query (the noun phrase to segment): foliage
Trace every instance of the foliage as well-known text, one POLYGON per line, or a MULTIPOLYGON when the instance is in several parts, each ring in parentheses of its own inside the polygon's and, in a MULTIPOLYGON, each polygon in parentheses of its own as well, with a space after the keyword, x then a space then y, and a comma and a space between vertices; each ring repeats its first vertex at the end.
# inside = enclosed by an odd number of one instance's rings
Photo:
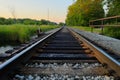
POLYGON ((61 26, 65 26, 66 24, 62 22, 60 22, 59 25, 61 26))
POLYGON ((19 24, 16 24, 12 25, 0 25, 0 43, 3 42, 1 43, 10 42, 10 43, 13 42, 24 43, 30 39, 30 37, 36 34, 36 30, 40 28, 43 30, 41 31, 46 31, 52 29, 57 28, 57 26, 49 25, 43 25, 39 26, 35 25, 25 25, 19 24))
POLYGON ((109 10, 107 16, 113 16, 120 15, 120 0, 106 0, 105 5, 107 4, 109 10))
POLYGON ((48 25, 46 24, 52 25, 56 25, 56 23, 55 22, 51 22, 47 20, 41 19, 43 20, 38 21, 40 20, 35 20, 27 18, 25 19, 16 19, 12 18, 14 19, 10 18, 6 19, 1 17, 0 20, 0 25, 6 25, 15 24, 19 24, 32 25, 48 25))
MULTIPOLYGON (((103 35, 104 34, 105 36, 109 36, 115 38, 120 39, 120 27, 108 27, 107 25, 104 29, 103 35)), ((74 28, 85 31, 91 32, 91 28, 89 27, 87 27, 83 26, 85 27, 81 26, 72 26, 72 28, 74 28)), ((101 29, 99 28, 94 28, 93 32, 96 33, 101 34, 101 29)))
POLYGON ((97 19, 100 18, 104 17, 104 11, 102 5, 103 7, 102 2, 104 0, 77 0, 77 1, 70 6, 69 5, 68 12, 66 22, 67 25, 79 26, 83 25, 81 26, 88 26, 89 22, 89 20, 97 19))
POLYGON ((44 32, 48 31, 52 29, 58 28, 58 26, 54 25, 42 25, 40 26, 39 25, 37 29, 40 27, 41 30, 44 32))
MULTIPOLYGON (((74 28, 84 31, 91 32, 91 27, 83 26, 85 27, 81 26, 72 26, 70 27, 74 28)), ((101 29, 99 28, 94 28, 93 30, 93 34, 94 33, 100 34, 101 33, 101 29)))
POLYGON ((104 35, 109 36, 115 38, 120 39, 120 27, 105 27, 104 31, 104 35))
MULTIPOLYGON (((103 33, 105 36, 109 36, 115 38, 120 39, 120 27, 110 27, 106 26, 103 31, 103 33)), ((89 27, 87 27, 83 26, 85 27, 81 26, 72 26, 70 27, 74 28, 85 31, 90 32, 91 32, 91 28, 89 27)), ((99 34, 101 34, 101 29, 99 28, 94 28, 93 32, 99 34)))

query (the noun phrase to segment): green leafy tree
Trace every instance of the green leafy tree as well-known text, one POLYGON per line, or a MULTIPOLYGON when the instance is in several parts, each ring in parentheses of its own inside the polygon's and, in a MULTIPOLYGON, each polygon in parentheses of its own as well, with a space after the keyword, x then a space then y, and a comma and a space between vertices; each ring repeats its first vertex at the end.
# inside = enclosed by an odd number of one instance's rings
POLYGON ((0 20, 0 24, 3 25, 5 22, 5 18, 2 18, 1 16, 0 20))
POLYGON ((32 25, 57 25, 57 23, 46 20, 42 19, 43 20, 36 20, 27 18, 25 19, 21 19, 9 18, 7 19, 0 17, 0 25, 6 25, 15 24, 19 24, 32 25))
POLYGON ((3 24, 7 25, 14 24, 14 20, 10 18, 9 19, 5 19, 5 23, 3 24))
POLYGON ((88 26, 89 22, 89 20, 98 19, 99 18, 103 18, 104 16, 104 12, 103 5, 102 4, 103 0, 77 0, 77 1, 70 6, 69 5, 68 12, 66 22, 67 25, 71 25, 76 26, 74 25, 81 26, 81 25, 84 26, 88 26))
POLYGON ((65 26, 65 23, 61 22, 58 24, 61 26, 65 26))
POLYGON ((109 10, 108 11, 107 17, 108 16, 113 16, 120 15, 120 0, 106 0, 106 4, 107 4, 109 10))

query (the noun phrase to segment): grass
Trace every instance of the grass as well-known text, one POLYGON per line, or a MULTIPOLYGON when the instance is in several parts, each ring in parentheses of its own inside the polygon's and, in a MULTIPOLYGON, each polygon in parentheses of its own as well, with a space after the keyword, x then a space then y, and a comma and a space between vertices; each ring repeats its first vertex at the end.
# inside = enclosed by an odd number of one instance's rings
MULTIPOLYGON (((106 36, 112 37, 115 38, 120 39, 120 27, 107 27, 107 25, 104 29, 102 34, 106 36)), ((72 26, 72 28, 80 29, 81 30, 91 32, 91 27, 87 27, 79 26, 72 26)), ((93 31, 93 33, 101 34, 101 29, 99 28, 94 28, 93 31)))
POLYGON ((30 38, 32 36, 36 34, 36 30, 40 28, 41 30, 45 32, 46 31, 56 28, 57 28, 57 26, 45 25, 38 26, 36 25, 25 25, 19 24, 15 24, 13 25, 0 25, 0 43, 4 43, 9 42, 9 43, 14 42, 23 43, 27 42, 30 38))
MULTIPOLYGON (((85 31, 90 32, 91 32, 91 27, 81 26, 72 26, 72 28, 74 28, 85 31)), ((101 33, 101 29, 99 28, 95 28, 94 27, 93 32, 99 34, 101 33)))
POLYGON ((105 27, 104 30, 104 35, 109 36, 115 38, 120 39, 120 27, 105 27))

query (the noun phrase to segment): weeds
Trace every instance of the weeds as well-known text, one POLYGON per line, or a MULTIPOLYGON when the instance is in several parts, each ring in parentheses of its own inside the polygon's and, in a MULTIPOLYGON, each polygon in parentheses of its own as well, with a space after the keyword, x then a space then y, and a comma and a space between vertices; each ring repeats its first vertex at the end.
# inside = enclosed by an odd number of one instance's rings
POLYGON ((105 27, 104 30, 104 35, 109 36, 115 38, 120 39, 120 27, 105 27))
POLYGON ((24 43, 30 39, 30 37, 36 34, 36 30, 39 28, 43 29, 41 30, 43 31, 47 31, 51 29, 57 28, 57 26, 43 25, 39 26, 35 25, 25 25, 19 24, 15 24, 13 25, 0 25, 0 43, 4 43, 9 42, 9 43, 13 42, 24 43))

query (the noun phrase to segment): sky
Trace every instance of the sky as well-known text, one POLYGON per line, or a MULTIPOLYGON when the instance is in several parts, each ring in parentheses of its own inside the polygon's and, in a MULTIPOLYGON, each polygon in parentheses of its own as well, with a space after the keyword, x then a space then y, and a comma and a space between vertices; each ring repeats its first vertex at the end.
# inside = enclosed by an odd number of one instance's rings
POLYGON ((74 0, 0 0, 0 17, 11 18, 13 18, 13 15, 11 14, 14 14, 16 18, 28 18, 35 19, 39 20, 44 19, 52 21, 59 23, 60 22, 65 22, 66 17, 68 9, 68 7, 72 4, 74 0))

